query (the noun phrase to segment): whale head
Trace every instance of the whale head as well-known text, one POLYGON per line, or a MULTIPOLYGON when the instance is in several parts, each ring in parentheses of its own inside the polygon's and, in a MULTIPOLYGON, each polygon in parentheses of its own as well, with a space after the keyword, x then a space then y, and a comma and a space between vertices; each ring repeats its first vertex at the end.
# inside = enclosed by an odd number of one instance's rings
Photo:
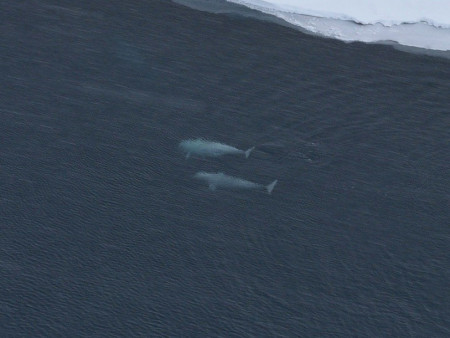
POLYGON ((197 172, 193 177, 197 179, 204 180, 208 180, 210 178, 211 174, 204 171, 199 171, 201 172, 197 172))
POLYGON ((211 173, 203 171, 199 171, 201 172, 197 172, 193 177, 196 179, 202 180, 210 182, 212 181, 216 182, 225 176, 225 175, 223 172, 211 173))

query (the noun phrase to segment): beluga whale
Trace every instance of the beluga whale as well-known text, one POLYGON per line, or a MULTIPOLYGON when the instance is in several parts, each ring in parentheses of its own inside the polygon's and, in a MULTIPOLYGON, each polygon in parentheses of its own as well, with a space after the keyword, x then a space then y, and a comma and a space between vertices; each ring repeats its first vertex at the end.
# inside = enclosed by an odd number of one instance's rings
POLYGON ((195 173, 194 178, 204 181, 209 185, 209 189, 214 191, 218 188, 235 189, 265 189, 270 195, 278 181, 279 180, 275 180, 267 185, 256 183, 240 178, 227 175, 221 172, 215 173, 210 173, 203 171, 195 173))
POLYGON ((254 147, 244 150, 239 149, 232 146, 217 142, 200 139, 188 139, 180 142, 179 146, 182 151, 186 153, 186 160, 192 155, 208 157, 219 157, 223 155, 230 154, 241 154, 248 158, 250 154, 254 149, 254 147))

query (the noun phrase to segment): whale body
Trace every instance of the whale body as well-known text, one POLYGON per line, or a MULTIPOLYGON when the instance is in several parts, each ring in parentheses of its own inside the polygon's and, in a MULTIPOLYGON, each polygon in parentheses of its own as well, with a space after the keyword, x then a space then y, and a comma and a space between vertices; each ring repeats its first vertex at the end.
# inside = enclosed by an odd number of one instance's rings
POLYGON ((242 150, 226 144, 200 139, 191 139, 180 142, 179 146, 186 154, 186 158, 188 158, 192 155, 202 156, 209 157, 218 157, 227 154, 243 154, 247 159, 254 148, 254 146, 246 150, 242 150))
POLYGON ((230 176, 220 172, 218 173, 211 173, 200 171, 195 174, 194 178, 204 181, 209 185, 209 189, 214 191, 218 188, 239 189, 264 189, 270 194, 271 194, 278 180, 275 180, 271 183, 266 186, 261 184, 255 183, 241 178, 230 176))

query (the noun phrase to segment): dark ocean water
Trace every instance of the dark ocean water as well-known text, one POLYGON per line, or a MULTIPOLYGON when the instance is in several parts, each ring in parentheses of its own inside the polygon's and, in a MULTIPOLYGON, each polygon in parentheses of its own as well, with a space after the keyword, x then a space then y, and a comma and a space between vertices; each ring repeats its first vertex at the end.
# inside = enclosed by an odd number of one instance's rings
POLYGON ((97 337, 136 336, 245 337, 249 336, 356 337, 450 337, 449 285, 450 203, 450 60, 401 52, 389 46, 350 44, 315 37, 266 21, 196 11, 167 1, 108 1, 76 2, 64 0, 4 1, 0 1, 0 307, 0 333, 1 337, 76 336, 97 337), (233 156, 216 159, 185 159, 176 147, 180 141, 192 137, 207 137, 244 149, 257 146, 249 159, 233 156), (218 171, 266 184, 277 178, 279 182, 272 195, 256 191, 209 190, 191 177, 199 170, 218 171))

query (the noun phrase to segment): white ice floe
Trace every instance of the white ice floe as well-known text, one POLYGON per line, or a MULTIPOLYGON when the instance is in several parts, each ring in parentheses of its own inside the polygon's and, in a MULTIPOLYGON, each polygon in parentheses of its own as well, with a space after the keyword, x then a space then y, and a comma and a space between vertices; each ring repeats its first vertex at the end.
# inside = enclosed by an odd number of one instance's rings
POLYGON ((450 51, 450 0, 313 0, 227 0, 227 1, 240 4, 259 11, 276 16, 292 24, 317 34, 345 41, 360 41, 370 43, 374 42, 393 41, 402 45, 440 51, 450 51))

